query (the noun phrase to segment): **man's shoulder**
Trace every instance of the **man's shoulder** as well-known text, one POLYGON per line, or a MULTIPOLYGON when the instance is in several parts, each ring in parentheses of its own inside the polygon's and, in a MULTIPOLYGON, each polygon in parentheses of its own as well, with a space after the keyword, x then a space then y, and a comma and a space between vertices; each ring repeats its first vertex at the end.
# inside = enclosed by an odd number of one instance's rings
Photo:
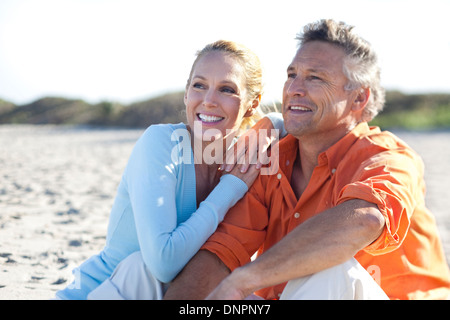
POLYGON ((403 141, 403 140, 393 133, 389 131, 382 131, 376 127, 371 127, 371 130, 366 134, 361 137, 358 142, 360 144, 366 144, 379 147, 386 150, 393 150, 401 148, 404 149, 408 149, 412 150, 407 143, 403 141))
POLYGON ((406 157, 415 161, 419 159, 420 157, 409 145, 393 133, 388 131, 375 130, 372 127, 369 132, 361 136, 357 140, 352 146, 346 156, 347 157, 356 158, 362 161, 369 158, 384 159, 389 159, 393 160, 397 158, 398 162, 406 157))

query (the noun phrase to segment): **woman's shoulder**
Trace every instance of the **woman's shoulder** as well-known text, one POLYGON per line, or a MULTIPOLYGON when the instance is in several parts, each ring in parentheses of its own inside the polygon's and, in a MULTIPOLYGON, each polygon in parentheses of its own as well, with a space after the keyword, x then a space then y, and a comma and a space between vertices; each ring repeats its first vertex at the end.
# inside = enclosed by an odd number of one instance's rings
POLYGON ((180 123, 176 124, 155 124, 151 125, 145 130, 144 135, 168 135, 170 136, 175 132, 179 130, 187 130, 185 124, 183 123, 180 123))
POLYGON ((179 123, 177 124, 155 124, 150 126, 146 129, 142 135, 139 140, 147 142, 151 141, 155 143, 167 143, 167 142, 175 139, 172 137, 182 134, 187 131, 185 123, 179 123))
POLYGON ((155 164, 159 162, 167 164, 173 162, 173 158, 174 150, 178 150, 176 146, 179 134, 176 132, 178 131, 182 132, 187 130, 186 125, 182 123, 176 124, 156 124, 148 127, 137 141, 131 154, 129 163, 134 163, 133 167, 139 167, 144 166, 150 162, 155 164))

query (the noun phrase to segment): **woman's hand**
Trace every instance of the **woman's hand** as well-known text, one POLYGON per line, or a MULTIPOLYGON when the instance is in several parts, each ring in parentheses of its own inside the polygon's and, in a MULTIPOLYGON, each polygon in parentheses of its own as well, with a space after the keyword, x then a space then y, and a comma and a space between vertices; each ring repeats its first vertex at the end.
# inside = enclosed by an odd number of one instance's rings
POLYGON ((225 164, 221 165, 221 169, 227 172, 231 172, 238 163, 241 172, 245 173, 249 169, 251 165, 255 165, 256 169, 260 169, 262 165, 268 163, 267 149, 280 137, 272 135, 273 124, 269 118, 263 118, 252 128, 246 131, 231 148, 227 151, 225 164))
POLYGON ((245 170, 242 170, 241 165, 237 165, 228 173, 234 175, 246 183, 246 184, 249 189, 258 176, 260 172, 260 168, 259 168, 255 165, 251 165, 246 167, 245 170))

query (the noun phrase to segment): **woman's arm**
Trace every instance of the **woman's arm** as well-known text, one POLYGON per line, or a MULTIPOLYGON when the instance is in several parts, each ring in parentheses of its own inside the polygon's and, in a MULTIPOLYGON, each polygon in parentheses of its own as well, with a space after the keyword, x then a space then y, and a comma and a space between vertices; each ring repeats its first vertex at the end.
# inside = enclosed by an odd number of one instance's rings
MULTIPOLYGON (((182 177, 178 176, 181 163, 177 163, 177 159, 172 159, 174 152, 173 148, 178 148, 177 144, 170 141, 170 131, 167 126, 159 126, 148 130, 137 144, 131 156, 127 170, 127 178, 128 190, 134 214, 135 224, 142 254, 144 261, 154 275, 162 282, 170 282, 194 255, 208 238, 215 230, 227 212, 247 191, 247 186, 241 179, 229 174, 223 176, 217 186, 205 200, 201 203, 196 211, 194 205, 192 214, 182 223, 178 223, 176 201, 176 193, 180 191, 177 185, 180 179, 187 179, 181 183, 188 183, 190 178, 186 176, 182 177)), ((195 199, 195 187, 190 197, 195 199)), ((195 186, 195 180, 190 182, 195 186)))

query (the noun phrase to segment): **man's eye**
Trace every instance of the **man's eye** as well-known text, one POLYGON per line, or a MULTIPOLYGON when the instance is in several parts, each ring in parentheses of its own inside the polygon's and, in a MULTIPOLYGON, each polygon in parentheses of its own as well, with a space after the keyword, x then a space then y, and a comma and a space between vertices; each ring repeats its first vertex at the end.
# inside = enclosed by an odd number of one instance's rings
POLYGON ((296 74, 294 73, 288 73, 287 77, 291 79, 294 79, 296 76, 296 74))
POLYGON ((193 88, 202 89, 204 88, 204 85, 200 83, 193 83, 193 88))

